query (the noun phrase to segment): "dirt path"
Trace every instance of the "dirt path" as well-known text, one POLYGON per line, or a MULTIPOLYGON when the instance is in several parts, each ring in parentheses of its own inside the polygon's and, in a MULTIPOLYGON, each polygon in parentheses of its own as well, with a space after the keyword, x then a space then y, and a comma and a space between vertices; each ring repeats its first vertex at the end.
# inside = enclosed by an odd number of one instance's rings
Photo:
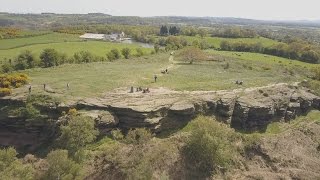
MULTIPOLYGON (((166 67, 164 67, 158 70, 160 72, 166 69, 167 69, 169 73, 171 71, 177 69, 182 66, 175 64, 178 63, 174 61, 174 56, 172 55, 170 55, 169 60, 169 65, 166 67)), ((163 76, 165 74, 160 73, 162 74, 159 74, 159 76, 163 76)))

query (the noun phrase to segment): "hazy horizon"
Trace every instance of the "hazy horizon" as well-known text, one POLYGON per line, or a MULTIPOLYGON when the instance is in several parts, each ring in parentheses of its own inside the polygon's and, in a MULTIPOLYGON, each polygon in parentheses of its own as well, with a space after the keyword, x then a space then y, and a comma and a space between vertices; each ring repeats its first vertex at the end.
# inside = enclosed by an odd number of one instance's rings
POLYGON ((201 17, 229 17, 253 19, 264 20, 320 20, 320 13, 318 13, 317 8, 319 3, 315 0, 307 0, 298 2, 294 2, 287 0, 282 1, 272 0, 259 2, 255 0, 245 0, 241 1, 233 0, 218 1, 214 0, 199 0, 195 3, 190 1, 188 2, 178 2, 167 0, 151 1, 153 0, 138 0, 134 1, 124 0, 111 0, 107 1, 95 0, 80 0, 76 1, 72 0, 67 1, 61 0, 51 0, 47 1, 39 0, 30 0, 21 2, 21 0, 9 0, 11 1, 0 0, 1 3, 0 12, 19 13, 43 13, 47 12, 51 13, 72 14, 103 13, 118 16, 139 16, 143 17, 164 16, 178 16, 201 17))

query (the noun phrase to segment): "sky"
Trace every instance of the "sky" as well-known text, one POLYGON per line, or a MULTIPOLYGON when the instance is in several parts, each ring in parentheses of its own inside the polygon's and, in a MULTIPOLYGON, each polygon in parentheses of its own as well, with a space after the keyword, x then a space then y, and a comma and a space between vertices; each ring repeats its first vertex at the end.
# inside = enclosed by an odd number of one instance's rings
POLYGON ((320 20, 320 0, 186 0, 182 1, 166 0, 0 0, 0 12, 27 13, 39 13, 43 12, 64 13, 70 14, 75 13, 92 13, 97 12, 109 14, 117 16, 173 16, 220 17, 232 17, 267 20, 320 20))

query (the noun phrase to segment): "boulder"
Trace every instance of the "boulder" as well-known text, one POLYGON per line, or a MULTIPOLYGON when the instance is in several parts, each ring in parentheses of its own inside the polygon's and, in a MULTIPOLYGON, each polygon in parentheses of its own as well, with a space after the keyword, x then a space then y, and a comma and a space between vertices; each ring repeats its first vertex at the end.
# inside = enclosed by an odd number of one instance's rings
POLYGON ((175 103, 170 107, 169 112, 175 115, 184 116, 194 116, 195 114, 195 107, 193 103, 187 102, 178 102, 176 103, 175 103))

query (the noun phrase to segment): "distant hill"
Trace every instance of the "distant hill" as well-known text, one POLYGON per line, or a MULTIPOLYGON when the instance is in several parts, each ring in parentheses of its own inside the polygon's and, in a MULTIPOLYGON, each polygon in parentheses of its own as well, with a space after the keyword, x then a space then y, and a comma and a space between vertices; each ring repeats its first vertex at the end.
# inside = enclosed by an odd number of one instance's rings
POLYGON ((141 17, 133 16, 112 16, 108 14, 100 13, 76 14, 58 14, 47 12, 39 14, 16 14, 1 12, 0 15, 0 26, 14 26, 38 28, 46 28, 63 26, 68 25, 95 24, 116 24, 139 25, 151 25, 174 24, 190 25, 201 26, 205 26, 207 27, 219 25, 239 25, 244 26, 261 25, 282 26, 299 27, 303 26, 314 27, 320 27, 320 20, 314 21, 268 21, 249 19, 238 18, 228 17, 194 17, 172 16, 141 17))

